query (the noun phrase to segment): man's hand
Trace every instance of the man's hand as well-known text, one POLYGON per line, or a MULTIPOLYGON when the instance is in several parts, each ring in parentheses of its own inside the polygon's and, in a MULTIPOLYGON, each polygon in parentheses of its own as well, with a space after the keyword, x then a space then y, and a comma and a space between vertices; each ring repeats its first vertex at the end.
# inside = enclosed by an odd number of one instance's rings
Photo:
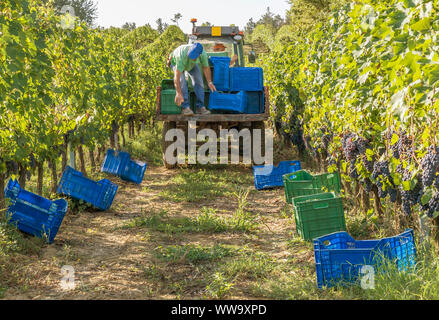
POLYGON ((208 86, 211 91, 212 92, 217 91, 216 87, 215 86, 211 80, 208 84, 208 86))
POLYGON ((175 98, 175 104, 180 107, 183 102, 184 102, 184 98, 182 94, 177 92, 175 98))
POLYGON ((230 63, 230 67, 233 66, 238 59, 238 56, 235 54, 231 59, 230 63))

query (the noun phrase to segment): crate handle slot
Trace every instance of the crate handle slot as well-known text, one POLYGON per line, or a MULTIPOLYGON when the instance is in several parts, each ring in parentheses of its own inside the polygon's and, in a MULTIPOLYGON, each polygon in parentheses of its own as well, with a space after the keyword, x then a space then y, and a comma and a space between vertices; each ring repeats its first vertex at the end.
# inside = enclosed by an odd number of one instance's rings
POLYGON ((331 241, 329 240, 327 240, 322 243, 326 246, 327 246, 331 245, 331 241))
POLYGON ((325 204, 319 204, 321 205, 317 204, 313 205, 313 208, 316 209, 324 209, 329 207, 329 204, 327 203, 323 203, 325 204))

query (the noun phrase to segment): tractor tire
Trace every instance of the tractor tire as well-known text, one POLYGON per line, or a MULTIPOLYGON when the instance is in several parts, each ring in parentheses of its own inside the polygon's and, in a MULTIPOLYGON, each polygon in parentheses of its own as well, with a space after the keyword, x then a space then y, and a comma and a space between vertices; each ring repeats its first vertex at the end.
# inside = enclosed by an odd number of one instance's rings
POLYGON ((176 127, 176 122, 170 121, 165 121, 163 122, 162 139, 162 157, 164 166, 168 169, 172 169, 176 168, 177 164, 169 164, 166 160, 165 154, 167 149, 173 142, 171 141, 166 141, 165 138, 167 132, 171 129, 175 129, 176 127))
POLYGON ((263 121, 254 121, 256 122, 252 122, 252 145, 252 161, 254 165, 255 163, 253 157, 253 150, 254 146, 253 137, 254 139, 253 133, 253 129, 260 129, 262 130, 261 135, 261 150, 262 148, 261 156, 264 157, 265 155, 265 122, 263 121))

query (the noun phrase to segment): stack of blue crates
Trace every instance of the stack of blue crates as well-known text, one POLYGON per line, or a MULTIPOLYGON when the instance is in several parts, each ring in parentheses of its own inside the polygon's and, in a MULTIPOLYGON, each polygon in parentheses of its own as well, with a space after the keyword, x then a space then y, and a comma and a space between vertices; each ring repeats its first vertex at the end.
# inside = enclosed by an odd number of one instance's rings
POLYGON ((104 160, 101 167, 101 171, 112 174, 118 176, 124 180, 132 182, 139 184, 142 182, 146 168, 147 168, 147 164, 143 162, 131 160, 130 156, 127 152, 115 151, 111 149, 108 149, 104 160))
POLYGON ((281 161, 278 166, 271 165, 259 166, 253 166, 254 181, 256 190, 259 190, 283 186, 283 175, 285 174, 292 173, 296 171, 301 170, 301 165, 300 161, 281 161))
POLYGON ((367 265, 373 267, 375 273, 385 271, 386 261, 391 262, 395 262, 398 270, 406 272, 411 270, 415 267, 416 261, 416 250, 413 231, 412 229, 408 229, 403 233, 393 237, 384 238, 379 240, 355 240, 346 232, 337 232, 314 239, 314 251, 316 268, 317 284, 318 288, 327 287, 332 287, 338 284, 346 285, 358 282, 361 276, 362 267, 367 265))
POLYGON ((230 68, 230 57, 210 57, 209 59, 213 67, 213 83, 219 92, 210 94, 209 99, 209 110, 232 113, 255 114, 265 113, 265 101, 263 83, 263 70, 260 68, 248 68, 238 67, 230 68))
POLYGON ((76 199, 81 200, 92 205, 97 208, 104 211, 110 208, 117 191, 118 186, 107 179, 104 179, 97 182, 84 177, 82 173, 68 166, 67 166, 64 172, 57 189, 57 193, 66 195, 76 199))
POLYGON ((10 179, 4 191, 5 198, 10 200, 7 212, 9 218, 8 222, 13 225, 16 225, 19 230, 32 235, 43 238, 49 243, 53 242, 57 234, 59 228, 67 211, 68 205, 66 200, 62 199, 52 201, 22 189, 17 181, 10 179))

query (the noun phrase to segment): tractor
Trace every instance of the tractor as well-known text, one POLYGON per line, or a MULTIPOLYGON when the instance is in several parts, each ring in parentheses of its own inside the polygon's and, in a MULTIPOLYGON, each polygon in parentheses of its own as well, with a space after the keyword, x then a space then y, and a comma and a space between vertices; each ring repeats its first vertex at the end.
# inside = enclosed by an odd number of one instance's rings
MULTIPOLYGON (((165 167, 169 169, 173 168, 178 164, 171 164, 166 161, 165 153, 167 149, 174 141, 166 141, 165 136, 169 129, 182 129, 186 137, 186 153, 188 150, 188 140, 189 122, 193 123, 196 122, 196 132, 206 128, 214 129, 218 138, 220 129, 236 129, 239 131, 245 128, 250 129, 252 142, 253 144, 253 129, 261 129, 262 137, 262 151, 265 147, 265 122, 269 117, 269 92, 268 87, 264 86, 261 98, 261 109, 259 113, 230 114, 220 113, 214 113, 206 115, 196 114, 192 116, 187 116, 181 115, 179 107, 173 106, 175 112, 162 112, 163 105, 162 92, 172 90, 173 88, 173 80, 163 80, 161 86, 157 87, 157 93, 156 120, 163 121, 163 133, 162 140, 163 160, 165 167)), ((244 42, 244 33, 236 26, 196 26, 197 19, 192 19, 193 27, 192 32, 189 36, 188 44, 200 42, 208 56, 226 56, 231 57, 236 54, 238 57, 234 67, 245 67, 244 42)), ((248 56, 249 63, 254 63, 256 58, 254 52, 249 49, 248 56)), ((205 104, 208 109, 209 92, 205 78, 205 84, 206 102, 205 104)), ((190 91, 191 105, 195 98, 195 94, 190 91)), ((192 86, 190 78, 187 78, 189 90, 191 90, 192 86)), ((243 142, 240 140, 240 153, 242 154, 243 142)), ((171 99, 173 97, 168 97, 167 102, 169 105, 171 99)), ((211 70, 214 71, 212 66, 211 70)))

